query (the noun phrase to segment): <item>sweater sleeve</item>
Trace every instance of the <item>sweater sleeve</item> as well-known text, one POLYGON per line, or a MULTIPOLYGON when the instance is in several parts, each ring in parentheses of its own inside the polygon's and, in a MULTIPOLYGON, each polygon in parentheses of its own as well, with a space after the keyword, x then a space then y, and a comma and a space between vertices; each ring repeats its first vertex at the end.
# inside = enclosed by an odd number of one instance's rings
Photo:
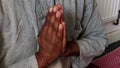
POLYGON ((75 42, 79 45, 80 49, 80 56, 78 57, 73 57, 72 60, 73 63, 72 64, 73 68, 84 68, 91 62, 94 57, 98 56, 103 53, 103 50, 104 52, 106 45, 105 47, 106 43, 106 35, 103 23, 97 9, 97 5, 95 1, 96 0, 85 0, 85 9, 82 23, 83 29, 83 33, 82 37, 81 37, 75 42))
POLYGON ((29 3, 31 3, 34 4, 34 0, 28 0, 30 1, 26 0, 25 1, 23 0, 0 0, 0 68, 38 68, 38 67, 35 55, 34 55, 36 51, 37 45, 37 40, 35 32, 37 27, 35 29, 34 27, 35 24, 34 17, 35 19, 34 12, 32 11, 34 7, 29 3), (31 5, 30 7, 29 4, 31 5), (32 17, 34 18, 31 18, 32 17))
POLYGON ((36 59, 35 55, 32 56, 28 58, 26 58, 14 64, 9 66, 9 68, 38 68, 37 60, 36 59))

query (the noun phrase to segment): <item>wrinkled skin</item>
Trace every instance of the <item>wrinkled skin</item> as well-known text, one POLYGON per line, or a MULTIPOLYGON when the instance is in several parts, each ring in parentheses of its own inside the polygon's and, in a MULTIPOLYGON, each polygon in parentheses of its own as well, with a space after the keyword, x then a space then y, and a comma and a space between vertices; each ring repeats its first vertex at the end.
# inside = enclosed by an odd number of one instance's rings
POLYGON ((61 55, 59 54, 61 54, 65 51, 66 39, 66 30, 65 23, 63 21, 63 11, 61 5, 58 5, 51 7, 48 12, 48 15, 47 15, 45 23, 42 28, 39 34, 38 40, 40 48, 38 54, 37 52, 36 57, 38 62, 39 68, 42 68, 47 66, 56 59, 61 55))

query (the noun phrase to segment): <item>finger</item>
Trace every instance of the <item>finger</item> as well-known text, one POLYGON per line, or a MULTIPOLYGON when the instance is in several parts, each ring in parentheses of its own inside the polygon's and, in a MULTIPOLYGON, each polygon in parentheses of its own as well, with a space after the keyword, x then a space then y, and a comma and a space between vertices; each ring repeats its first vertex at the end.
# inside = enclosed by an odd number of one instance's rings
POLYGON ((61 17, 61 13, 58 11, 56 14, 56 20, 53 27, 54 29, 58 30, 60 22, 61 22, 61 18, 59 17, 61 17))
POLYGON ((48 21, 51 17, 53 13, 53 7, 50 7, 47 15, 47 16, 48 21))
POLYGON ((56 12, 60 10, 61 8, 62 10, 62 6, 63 5, 59 4, 55 6, 54 7, 53 12, 56 12))
POLYGON ((46 38, 46 36, 47 32, 46 34, 47 30, 47 26, 48 25, 44 24, 41 29, 38 36, 39 42, 42 41, 43 42, 46 38), (43 38, 43 40, 40 40, 40 38, 43 38))
POLYGON ((51 31, 51 34, 54 36, 55 39, 58 31, 58 32, 59 24, 60 23, 60 13, 58 12, 56 14, 55 17, 56 17, 56 20, 53 21, 54 23, 52 23, 52 31, 51 31), (56 16, 57 16, 57 17, 56 16))
POLYGON ((54 24, 56 19, 59 15, 57 12, 59 11, 60 7, 54 6, 53 9, 53 11, 51 19, 51 23, 54 24))
POLYGON ((62 53, 64 53, 66 46, 67 35, 66 34, 66 27, 65 22, 62 22, 63 28, 64 26, 63 31, 63 49, 62 53))
POLYGON ((49 24, 45 23, 44 24, 42 27, 41 31, 43 35, 45 35, 47 31, 48 27, 48 25, 49 24))
POLYGON ((60 12, 57 11, 60 9, 61 9, 61 5, 57 5, 49 9, 50 14, 48 15, 50 15, 49 20, 50 21, 49 26, 50 26, 54 27, 51 29, 50 27, 48 30, 48 34, 51 34, 56 35, 58 28, 58 27, 60 20, 60 16, 61 16, 60 12), (55 34, 55 32, 56 32, 56 33, 55 34))
POLYGON ((60 4, 55 5, 57 6, 58 10, 62 9, 62 5, 60 4))
POLYGON ((55 16, 56 12, 53 12, 57 10, 57 8, 55 7, 51 7, 51 9, 50 7, 47 15, 47 18, 48 22, 46 23, 51 24, 53 24, 55 21, 55 16))
POLYGON ((61 24, 64 20, 64 16, 63 11, 64 10, 60 9, 61 17, 61 24))
POLYGON ((52 12, 52 14, 49 20, 50 20, 50 24, 54 24, 55 22, 56 17, 56 13, 54 12, 52 12))
POLYGON ((47 23, 48 23, 48 25, 47 34, 51 36, 52 29, 52 25, 50 21, 50 19, 53 13, 53 7, 52 7, 50 8, 49 9, 48 15, 49 19, 47 23))
POLYGON ((56 40, 57 34, 57 30, 52 30, 51 36, 52 38, 52 40, 56 40))
POLYGON ((47 26, 50 22, 53 12, 53 7, 50 7, 48 11, 48 13, 45 20, 45 24, 47 24, 47 26))
POLYGON ((53 29, 52 33, 56 35, 57 35, 58 30, 59 30, 60 18, 61 15, 59 11, 56 13, 56 20, 54 24, 53 25, 53 29))
POLYGON ((49 21, 45 23, 52 24, 54 22, 55 18, 55 13, 53 12, 54 8, 55 7, 53 7, 49 8, 49 9, 47 17, 47 21, 49 21))
POLYGON ((52 19, 52 23, 55 23, 55 20, 57 16, 58 18, 60 14, 57 12, 63 7, 59 4, 53 7, 53 12, 52 17, 53 15, 52 19))
POLYGON ((56 12, 60 10, 62 8, 61 4, 59 4, 50 8, 49 9, 47 18, 52 21, 49 23, 54 23, 56 12), (52 19, 51 20, 51 18, 52 18, 52 19))
POLYGON ((65 39, 67 37, 66 32, 66 27, 65 22, 62 22, 63 28, 63 39, 65 39))
POLYGON ((53 11, 53 7, 50 7, 49 10, 50 13, 54 12, 53 11))
POLYGON ((62 42, 63 36, 63 25, 61 23, 59 26, 59 31, 58 29, 57 36, 58 40, 61 40, 62 42))

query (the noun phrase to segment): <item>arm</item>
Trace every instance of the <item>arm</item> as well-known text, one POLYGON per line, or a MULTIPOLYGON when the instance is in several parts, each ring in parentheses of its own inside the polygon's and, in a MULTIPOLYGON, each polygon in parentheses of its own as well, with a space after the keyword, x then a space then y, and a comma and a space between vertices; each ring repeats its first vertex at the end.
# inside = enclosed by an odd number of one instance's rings
POLYGON ((103 52, 105 48, 106 40, 105 30, 103 26, 104 26, 100 16, 98 12, 97 7, 95 1, 96 0, 86 0, 85 5, 85 9, 84 13, 85 12, 83 17, 83 21, 81 22, 83 27, 83 35, 79 38, 78 39, 76 42, 78 44, 75 44, 75 42, 71 44, 68 43, 66 50, 65 54, 66 53, 65 57, 66 56, 77 56, 75 55, 74 54, 80 55, 75 58, 72 58, 73 62, 73 67, 74 68, 74 67, 76 64, 78 68, 80 67, 84 68, 85 67, 91 62, 93 58, 101 54, 103 53, 101 52, 103 52), (72 49, 73 47, 73 51, 72 49), (79 54, 78 53, 79 50, 79 54))

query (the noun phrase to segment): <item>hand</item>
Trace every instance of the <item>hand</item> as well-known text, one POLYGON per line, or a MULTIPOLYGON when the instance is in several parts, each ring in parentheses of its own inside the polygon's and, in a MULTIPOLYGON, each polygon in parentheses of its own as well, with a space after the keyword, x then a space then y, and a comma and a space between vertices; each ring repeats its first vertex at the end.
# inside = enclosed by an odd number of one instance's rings
POLYGON ((64 52, 61 54, 61 58, 62 57, 75 56, 79 56, 80 54, 80 50, 79 45, 75 42, 67 42, 67 44, 66 44, 64 52))
POLYGON ((40 46, 40 50, 39 51, 36 55, 37 61, 38 61, 38 65, 40 68, 48 66, 51 62, 52 62, 58 57, 59 57, 60 54, 64 51, 63 48, 65 45, 65 41, 62 40, 67 40, 63 38, 65 37, 64 33, 65 34, 63 30, 65 29, 64 27, 64 23, 63 25, 64 21, 62 24, 63 12, 61 6, 62 5, 57 5, 49 9, 48 15, 47 15, 45 23, 42 28, 39 35, 38 41, 40 46))

